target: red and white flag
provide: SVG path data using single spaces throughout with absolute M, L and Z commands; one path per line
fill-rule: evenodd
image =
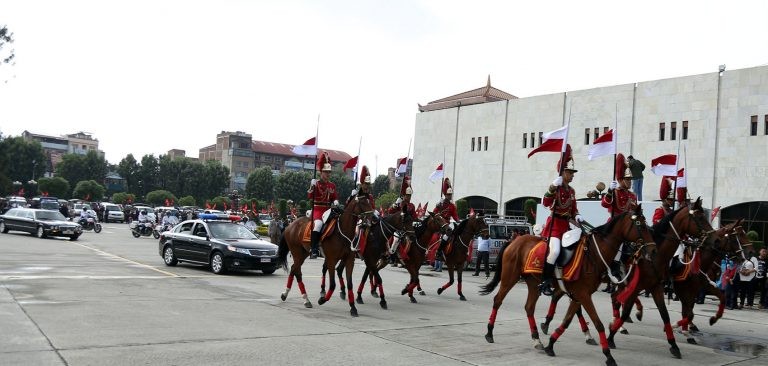
M 651 169 L 654 174 L 662 176 L 677 176 L 677 168 L 676 164 L 677 160 L 677 156 L 674 154 L 666 154 L 668 155 L 663 155 L 652 160 Z
M 349 169 L 352 169 L 356 167 L 358 162 L 358 156 L 355 156 L 347 161 L 343 168 L 343 171 L 346 172 L 348 168 Z
M 429 179 L 431 183 L 435 183 L 436 181 L 440 181 L 443 179 L 444 175 L 443 169 L 443 165 L 442 163 L 437 166 L 437 167 L 435 171 L 429 176 Z
M 687 175 L 685 171 L 685 168 L 681 168 L 683 169 L 678 170 L 676 187 L 678 188 L 682 188 L 687 187 Z
M 588 160 L 592 160 L 598 157 L 607 155 L 611 155 L 616 154 L 616 142 L 614 138 L 613 128 L 601 136 L 594 140 L 594 144 L 589 148 L 588 156 Z
M 711 217 L 710 222 L 712 222 L 716 216 L 717 216 L 719 212 L 721 207 L 719 206 L 713 209 L 712 209 L 711 213 Z
M 294 146 L 292 150 L 293 153 L 298 155 L 317 156 L 317 149 L 316 138 L 314 137 L 308 140 L 302 144 Z
M 402 174 L 406 172 L 407 170 L 407 157 L 403 157 L 403 158 L 398 159 L 398 165 L 397 169 L 396 174 Z
M 542 134 L 543 139 L 543 143 L 538 147 L 533 150 L 528 154 L 528 158 L 535 154 L 539 152 L 563 152 L 563 144 L 567 136 L 568 130 L 568 125 L 565 126 L 553 131 Z

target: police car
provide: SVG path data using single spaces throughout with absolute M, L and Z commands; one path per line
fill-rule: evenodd
M 490 239 L 489 248 L 489 262 L 491 266 L 495 266 L 497 258 L 501 249 L 508 240 L 522 234 L 533 234 L 533 228 L 528 222 L 525 216 L 506 216 L 486 215 L 484 220 L 488 226 Z M 474 268 L 477 256 L 477 248 L 475 244 L 475 240 L 473 240 L 470 246 L 470 254 L 467 259 L 466 268 Z

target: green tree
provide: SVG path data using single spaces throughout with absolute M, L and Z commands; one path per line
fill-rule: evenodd
M 219 210 L 227 210 L 231 209 L 231 201 L 228 197 L 220 196 L 219 196 L 212 199 L 211 203 L 214 209 Z
M 350 196 L 351 192 L 356 186 L 355 181 L 347 175 L 337 171 L 333 171 L 330 177 L 330 181 L 336 185 L 336 189 L 339 201 L 343 203 Z
M 205 162 L 202 175 L 203 181 L 202 189 L 204 193 L 200 196 L 205 197 L 211 197 L 219 195 L 223 193 L 226 188 L 230 185 L 230 170 L 219 162 L 214 160 L 209 160 Z
M 139 193 L 137 188 L 138 183 L 139 165 L 138 163 L 132 154 L 128 154 L 127 156 L 120 161 L 116 169 L 117 173 L 126 180 L 126 192 L 133 193 Z
M 196 201 L 194 197 L 190 196 L 186 196 L 179 199 L 178 204 L 180 206 L 196 206 Z
M 38 180 L 39 192 L 47 192 L 49 196 L 53 196 L 59 198 L 66 199 L 70 197 L 69 192 L 70 194 L 71 188 L 69 182 L 64 179 L 60 177 L 55 177 L 51 178 L 43 177 Z
M 392 192 L 387 192 L 377 197 L 375 203 L 377 207 L 373 207 L 376 208 L 383 207 L 384 209 L 388 209 L 399 197 L 398 193 Z
M 66 154 L 62 157 L 62 161 L 56 167 L 55 175 L 63 178 L 70 182 L 77 182 L 91 180 L 98 182 L 104 182 L 107 171 L 107 163 L 103 156 L 93 150 L 89 150 L 86 155 L 70 154 Z
M 142 157 L 138 172 L 137 186 L 138 190 L 136 193 L 143 197 L 146 193 L 160 188 L 158 183 L 159 179 L 159 162 L 153 155 L 147 154 Z
M 86 181 L 81 181 L 77 183 L 73 192 L 72 196 L 76 198 L 82 199 L 88 201 L 99 201 L 103 198 L 106 188 L 97 182 L 93 180 L 88 180 Z
M 8 29 L 6 25 L 3 25 L 0 29 L 0 51 L 7 45 L 14 43 L 13 34 Z M 12 48 L 10 48 L 5 55 L 0 56 L 0 65 L 5 64 L 12 64 L 15 57 L 15 50 Z
M 375 198 L 381 195 L 390 191 L 389 186 L 389 180 L 388 176 L 384 175 L 379 175 L 374 181 L 372 189 L 373 189 L 373 194 Z
M 147 193 L 145 200 L 149 203 L 159 206 L 166 206 L 166 200 L 171 201 L 174 203 L 177 201 L 177 197 L 170 192 L 166 190 L 157 190 Z M 167 204 L 171 204 L 170 202 Z
M 36 141 L 28 141 L 20 137 L 9 137 L 0 141 L 0 162 L 4 162 L 0 167 L 0 179 L 6 186 L 2 187 L 5 194 L 10 193 L 13 188 L 10 182 L 17 181 L 22 182 L 25 191 L 30 192 L 37 188 L 32 186 L 28 182 L 34 179 L 36 180 L 44 175 L 47 160 L 40 143 Z
M 247 179 L 245 195 L 247 197 L 270 201 L 275 198 L 275 191 L 277 179 L 273 174 L 271 169 L 268 167 L 262 167 L 252 172 Z
M 135 195 L 123 192 L 117 192 L 119 193 L 114 193 L 111 198 L 111 201 L 116 204 L 123 204 L 135 202 Z
M 296 202 L 307 199 L 307 192 L 311 179 L 312 179 L 310 174 L 305 172 L 286 172 L 278 177 L 276 187 L 276 196 L 281 198 L 290 199 Z
M 462 199 L 456 201 L 457 214 L 460 220 L 465 218 L 467 215 L 469 211 L 468 204 L 466 200 Z
M 529 224 L 534 225 L 535 223 L 536 217 L 536 213 L 537 201 L 533 199 L 527 199 L 524 203 L 524 209 L 525 215 Z
M 287 200 L 285 199 L 279 199 L 278 202 L 278 209 L 279 215 L 281 218 L 285 218 L 287 214 L 288 209 L 287 204 Z

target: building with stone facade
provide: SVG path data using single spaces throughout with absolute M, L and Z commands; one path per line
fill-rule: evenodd
M 473 208 L 500 214 L 521 214 L 524 201 L 531 198 L 539 200 L 556 175 L 557 153 L 538 153 L 528 159 L 527 154 L 542 143 L 542 134 L 569 124 L 568 143 L 572 146 L 577 170 L 573 184 L 579 199 L 594 189 L 597 182 L 611 182 L 613 158 L 604 157 L 589 161 L 586 154 L 597 136 L 616 126 L 619 152 L 633 156 L 645 164 L 643 200 L 659 200 L 660 178 L 651 172 L 651 160 L 661 155 L 677 153 L 679 145 L 681 166 L 686 168 L 689 193 L 694 198 L 701 196 L 706 207 L 722 207 L 719 218 L 726 223 L 742 216 L 751 220 L 749 226 L 763 237 L 768 229 L 767 180 L 768 174 L 768 66 L 750 68 L 710 73 L 520 98 L 493 88 L 488 80 L 487 86 L 423 105 L 416 116 L 413 172 L 414 202 L 436 202 L 440 199 L 438 183 L 431 183 L 427 178 L 444 159 L 445 176 L 452 179 L 455 200 L 466 199 Z
M 31 141 L 37 141 L 41 143 L 43 151 L 46 156 L 46 165 L 45 176 L 52 177 L 56 165 L 62 161 L 62 156 L 66 154 L 77 154 L 84 155 L 91 151 L 95 151 L 103 157 L 103 151 L 99 150 L 99 140 L 94 138 L 89 133 L 81 132 L 59 136 L 51 136 L 32 133 L 26 130 L 21 134 L 22 138 Z
M 276 175 L 287 171 L 314 171 L 314 157 L 306 157 L 293 154 L 292 150 L 294 145 L 254 140 L 251 134 L 240 131 L 223 131 L 217 135 L 216 144 L 205 147 L 199 150 L 199 161 L 217 160 L 230 169 L 230 190 L 236 189 L 244 192 L 248 176 L 257 169 L 268 166 Z M 335 168 L 342 166 L 352 157 L 348 154 L 339 150 L 319 149 L 328 152 Z

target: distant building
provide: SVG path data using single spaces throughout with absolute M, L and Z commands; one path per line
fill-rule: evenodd
M 223 131 L 217 135 L 216 144 L 205 147 L 199 150 L 199 161 L 215 160 L 220 162 L 230 170 L 230 190 L 237 189 L 243 191 L 245 187 L 248 175 L 255 170 L 264 167 L 269 167 L 275 175 L 288 171 L 312 171 L 314 167 L 314 157 L 306 157 L 293 154 L 292 149 L 294 145 L 262 141 L 252 140 L 252 135 L 241 131 L 230 132 Z M 328 152 L 333 163 L 334 167 L 341 167 L 352 157 L 348 154 L 339 150 L 319 149 Z
M 186 157 L 185 150 L 177 149 L 172 149 L 167 152 L 167 156 L 172 160 L 179 158 L 185 158 L 190 159 L 196 161 L 199 159 L 195 157 Z
M 91 134 L 83 132 L 59 136 L 51 136 L 32 133 L 25 130 L 21 135 L 25 140 L 32 141 L 37 141 L 41 143 L 43 151 L 46 156 L 46 165 L 45 176 L 49 177 L 53 176 L 56 165 L 62 161 L 63 154 L 75 154 L 84 155 L 91 151 L 95 151 L 102 156 L 104 155 L 103 151 L 99 150 L 99 143 L 98 139 L 94 139 Z
M 104 185 L 106 189 L 108 194 L 110 193 L 121 192 L 125 191 L 126 185 L 126 180 L 122 177 L 116 172 L 111 171 L 106 174 Z

